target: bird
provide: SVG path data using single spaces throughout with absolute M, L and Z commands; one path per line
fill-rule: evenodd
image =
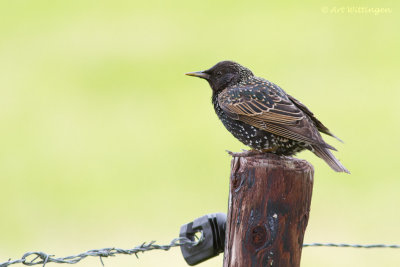
M 337 137 L 301 102 L 287 93 L 277 85 L 263 78 L 255 76 L 251 70 L 233 61 L 222 61 L 207 70 L 185 73 L 187 75 L 205 79 L 209 84 L 212 90 L 212 103 L 218 117 L 229 132 L 236 138 L 251 149 L 247 155 L 271 153 L 281 156 L 292 156 L 304 150 L 309 150 L 322 159 L 336 172 L 350 173 L 330 151 L 336 149 L 324 141 L 320 132 L 342 141 Z

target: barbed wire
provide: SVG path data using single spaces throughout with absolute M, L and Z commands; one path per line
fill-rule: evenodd
M 174 238 L 168 245 L 158 245 L 153 241 L 148 243 L 144 243 L 131 249 L 124 249 L 112 247 L 113 248 L 107 248 L 90 250 L 76 255 L 57 258 L 52 257 L 55 256 L 42 252 L 29 252 L 24 254 L 21 258 L 22 259 L 14 260 L 9 259 L 7 262 L 0 263 L 0 267 L 6 267 L 11 265 L 20 263 L 26 265 L 31 266 L 40 264 L 44 267 L 46 264 L 51 262 L 58 263 L 76 264 L 86 257 L 99 257 L 102 265 L 104 266 L 102 259 L 104 257 L 114 256 L 120 254 L 132 255 L 133 253 L 138 259 L 138 253 L 154 250 L 164 250 L 166 251 L 173 247 L 188 245 L 195 246 L 203 240 L 202 237 L 198 240 L 194 241 L 184 237 Z M 28 258 L 35 257 L 30 260 Z
M 99 257 L 101 264 L 104 266 L 102 259 L 104 257 L 114 256 L 120 254 L 132 255 L 133 253 L 138 259 L 138 253 L 154 250 L 163 250 L 168 251 L 170 248 L 187 245 L 195 246 L 204 240 L 203 234 L 199 239 L 194 241 L 184 237 L 175 238 L 167 245 L 159 245 L 154 242 L 144 243 L 131 249 L 109 248 L 98 249 L 90 250 L 80 254 L 57 258 L 52 257 L 55 256 L 42 252 L 28 252 L 23 255 L 21 259 L 15 260 L 10 259 L 6 262 L 0 263 L 0 267 L 6 267 L 11 265 L 20 263 L 29 266 L 38 265 L 40 264 L 44 266 L 49 262 L 60 263 L 75 264 L 87 257 Z M 399 249 L 400 245 L 394 244 L 390 245 L 386 244 L 370 244 L 364 245 L 356 244 L 334 243 L 310 243 L 308 244 L 303 244 L 303 247 L 340 247 L 363 248 L 369 249 L 374 248 L 390 248 Z M 29 261 L 28 257 L 35 257 Z

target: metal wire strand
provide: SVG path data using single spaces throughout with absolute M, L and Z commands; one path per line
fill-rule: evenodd
M 102 258 L 105 257 L 114 256 L 120 254 L 132 255 L 133 254 L 138 258 L 138 253 L 143 252 L 154 250 L 164 250 L 166 251 L 173 247 L 188 245 L 195 246 L 203 240 L 202 238 L 193 241 L 187 238 L 180 237 L 174 239 L 167 245 L 158 245 L 153 241 L 148 243 L 144 243 L 131 249 L 111 248 L 107 248 L 90 250 L 86 252 L 80 254 L 69 256 L 57 258 L 53 257 L 55 255 L 50 255 L 43 252 L 29 252 L 24 254 L 21 259 L 15 260 L 9 260 L 0 264 L 0 267 L 6 267 L 15 264 L 21 263 L 28 266 L 38 265 L 42 265 L 43 267 L 48 263 L 52 262 L 57 263 L 61 263 L 74 264 L 79 262 L 83 259 L 89 256 L 94 257 L 100 257 L 100 261 L 103 266 Z
M 354 244 L 332 243 L 312 243 L 308 244 L 303 244 L 303 247 L 342 247 L 361 248 L 400 248 L 400 245 L 393 244 L 389 245 L 385 244 L 370 244 L 366 245 Z

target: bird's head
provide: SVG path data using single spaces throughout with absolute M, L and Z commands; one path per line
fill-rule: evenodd
M 208 81 L 214 93 L 221 91 L 225 88 L 229 86 L 234 85 L 246 80 L 251 77 L 255 75 L 248 69 L 235 62 L 231 61 L 221 61 L 211 68 L 203 71 L 193 72 L 186 73 L 186 75 L 202 78 Z

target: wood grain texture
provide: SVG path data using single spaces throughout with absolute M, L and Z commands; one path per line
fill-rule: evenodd
M 229 202 L 224 260 L 224 267 L 255 266 L 276 266 L 293 267 L 300 266 L 300 262 L 304 233 L 308 222 L 312 192 L 314 171 L 312 165 L 306 161 L 289 157 L 282 157 L 272 154 L 252 156 L 235 156 L 232 160 L 231 169 Z

